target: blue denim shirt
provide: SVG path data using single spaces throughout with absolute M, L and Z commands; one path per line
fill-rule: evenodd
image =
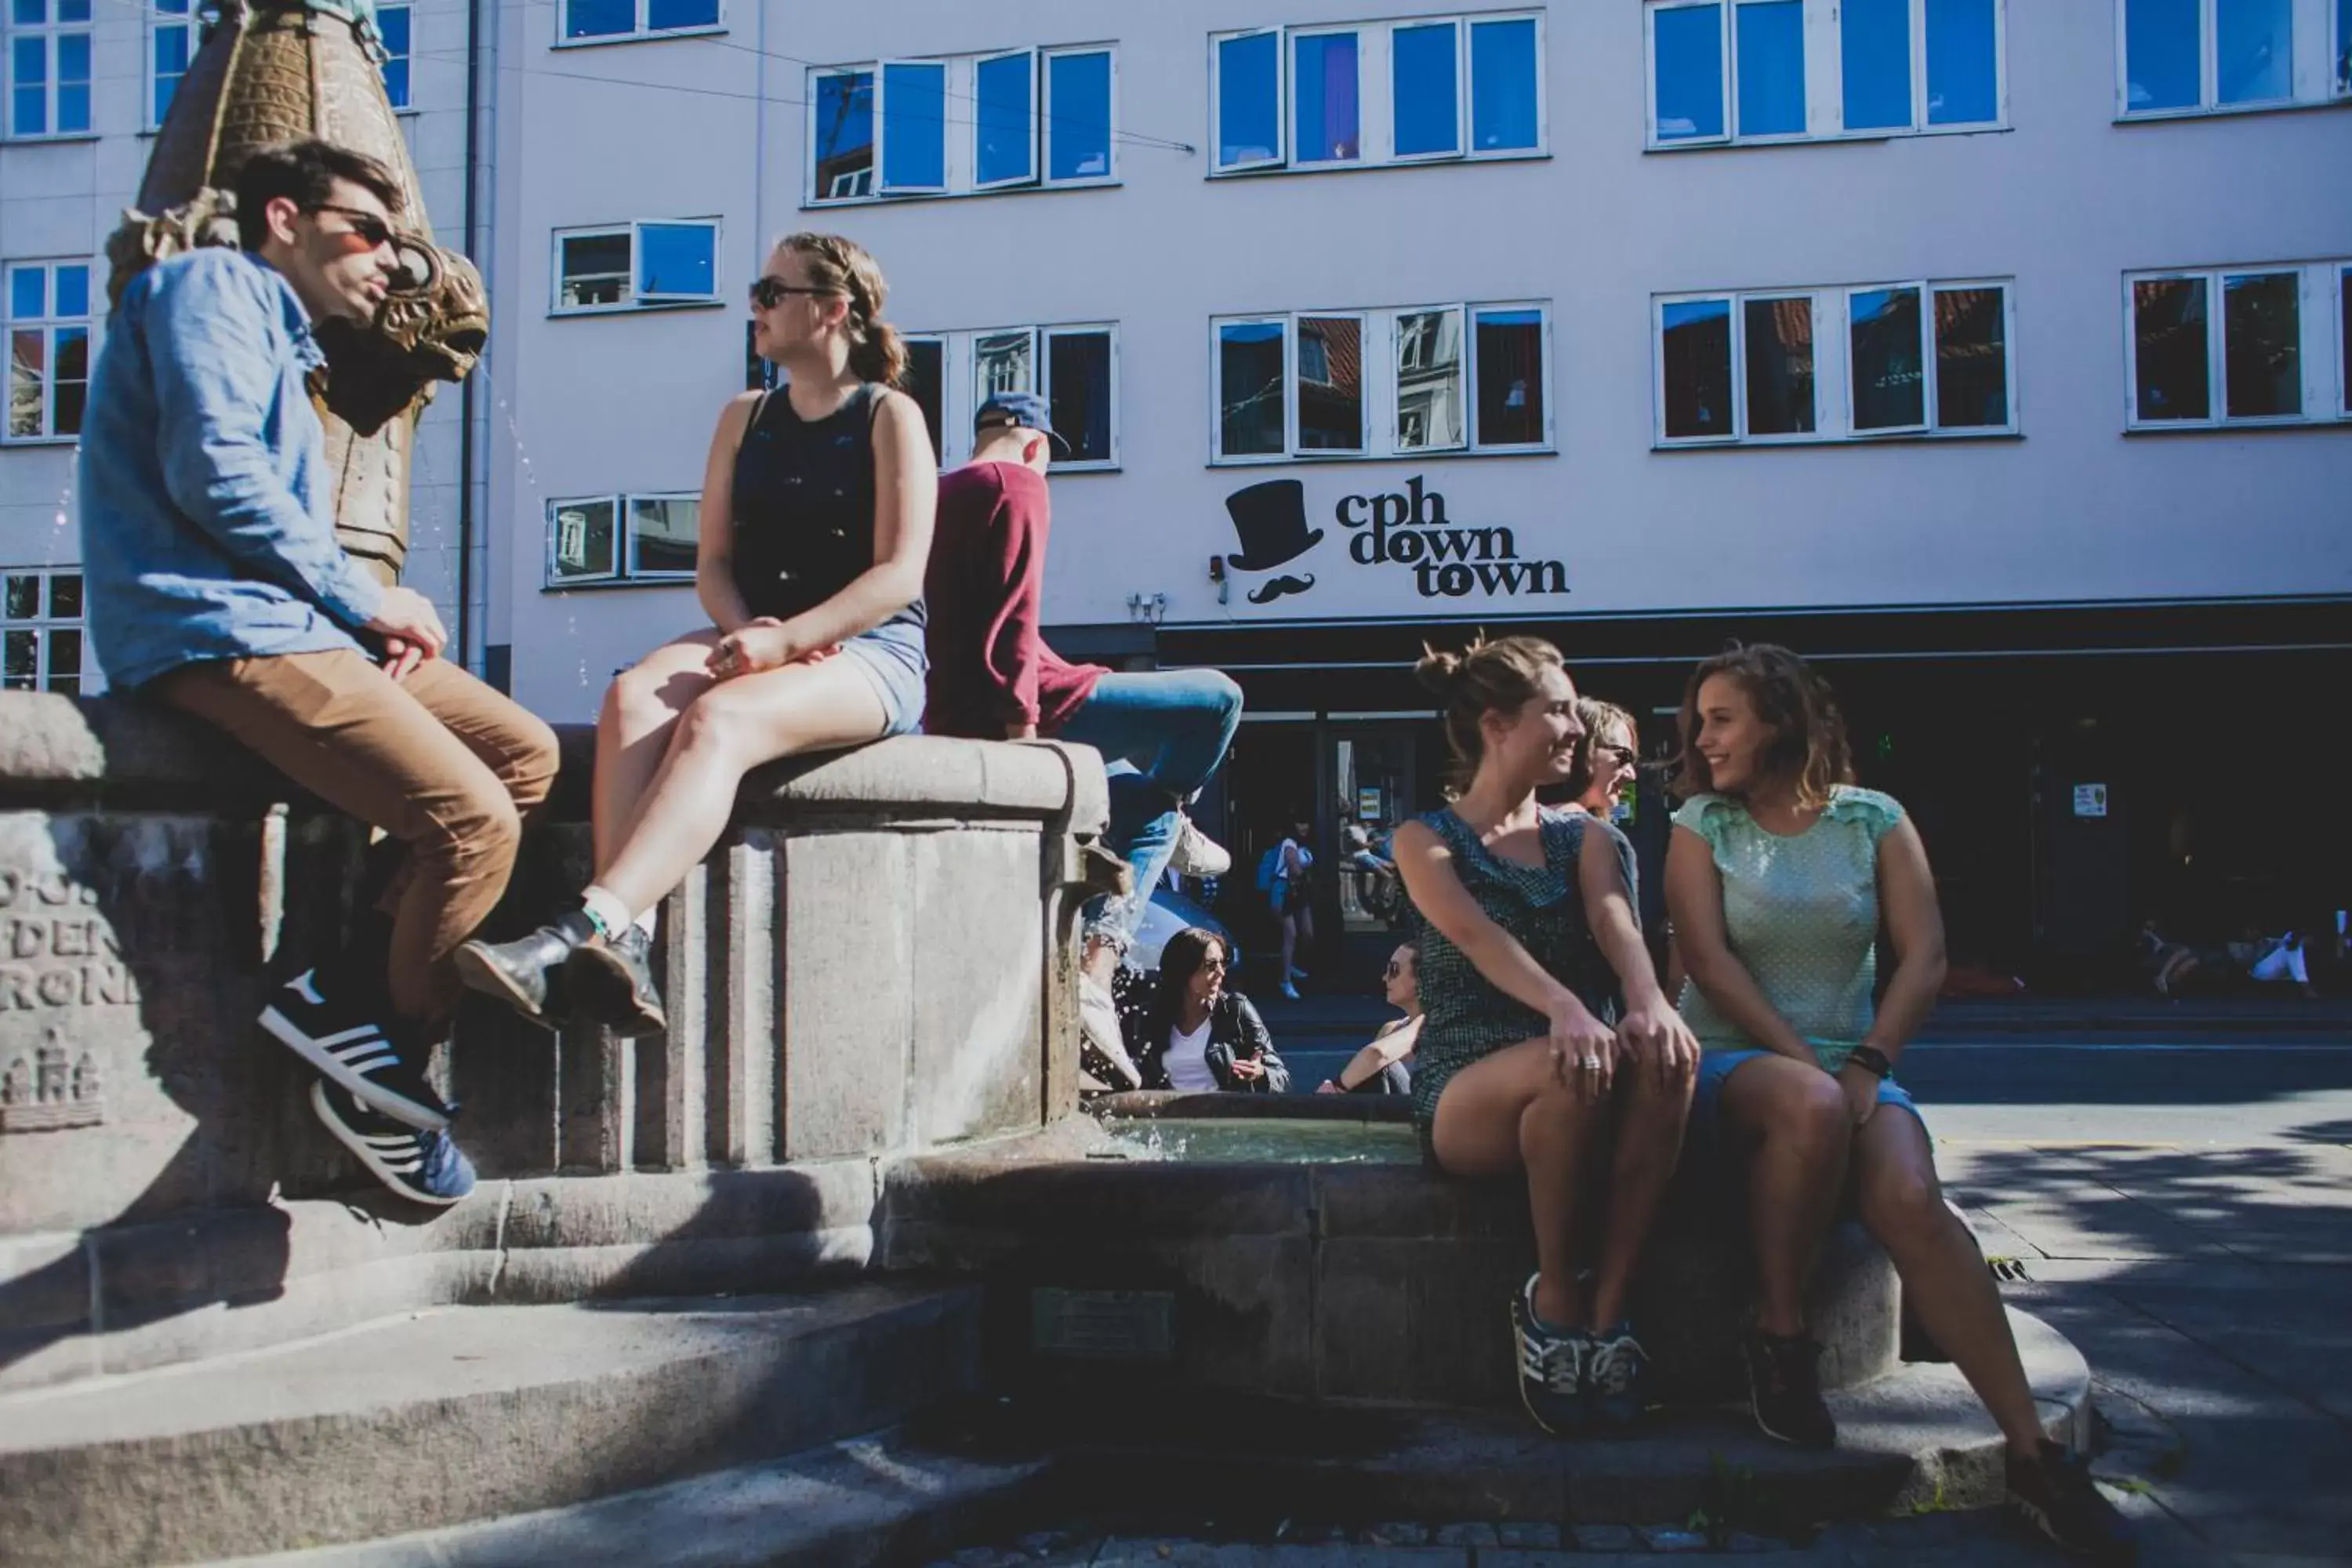
M 126 287 L 92 372 L 79 459 L 80 514 L 88 628 L 110 684 L 131 689 L 190 661 L 361 648 L 352 633 L 377 614 L 383 588 L 341 548 L 333 530 L 322 425 L 310 401 L 305 377 L 323 362 L 303 306 L 285 279 L 259 258 L 237 249 L 207 247 L 153 264 Z

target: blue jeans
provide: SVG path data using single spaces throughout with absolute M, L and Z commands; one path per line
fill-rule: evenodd
M 1244 698 L 1235 683 L 1217 670 L 1199 669 L 1136 673 L 1111 672 L 1100 677 L 1092 692 L 1051 738 L 1093 747 L 1102 755 L 1108 774 L 1110 817 L 1108 847 L 1129 861 L 1134 888 L 1125 899 L 1097 898 L 1085 910 L 1088 931 L 1104 931 L 1121 939 L 1132 936 L 1161 878 L 1178 837 L 1180 809 L 1194 796 L 1223 760 L 1239 721 Z

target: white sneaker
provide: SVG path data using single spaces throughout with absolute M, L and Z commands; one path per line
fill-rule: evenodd
M 1302 1000 L 1301 995 L 1293 983 L 1286 978 L 1280 988 L 1281 994 L 1287 1000 L 1296 1001 Z
M 1178 834 L 1168 863 L 1169 868 L 1181 875 L 1197 877 L 1221 877 L 1232 868 L 1232 858 L 1229 852 L 1200 830 L 1188 816 L 1180 814 Z
M 1087 1043 L 1120 1080 L 1107 1086 L 1115 1089 L 1140 1088 L 1142 1077 L 1124 1046 L 1115 1001 L 1109 989 L 1082 975 L 1078 983 L 1079 1017 L 1082 1035 Z

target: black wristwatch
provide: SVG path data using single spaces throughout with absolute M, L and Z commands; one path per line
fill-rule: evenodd
M 1891 1075 L 1893 1064 L 1885 1055 L 1875 1047 L 1866 1045 L 1859 1045 L 1853 1048 L 1847 1058 L 1848 1064 L 1860 1066 L 1882 1079 Z

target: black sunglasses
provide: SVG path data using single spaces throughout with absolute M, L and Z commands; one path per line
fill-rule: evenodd
M 384 218 L 372 212 L 332 204 L 320 204 L 304 210 L 314 214 L 331 212 L 345 217 L 351 225 L 348 232 L 364 240 L 373 247 L 383 246 L 393 238 L 394 231 Z
M 1603 744 L 1595 748 L 1596 754 L 1605 754 L 1614 760 L 1620 766 L 1632 766 L 1638 761 L 1638 753 L 1632 748 Z
M 819 297 L 837 294 L 839 289 L 792 285 L 778 276 L 767 275 L 756 279 L 750 288 L 750 298 L 754 306 L 761 309 L 772 309 L 794 294 Z

